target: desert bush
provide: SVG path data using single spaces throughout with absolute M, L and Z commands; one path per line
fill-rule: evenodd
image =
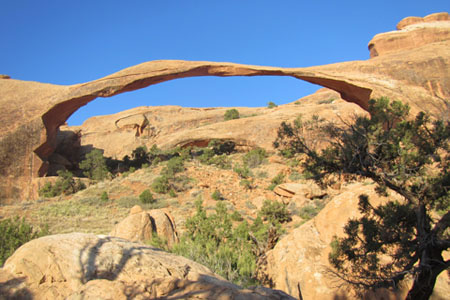
M 179 175 L 169 180 L 169 184 L 173 192 L 180 192 L 185 191 L 191 188 L 193 180 L 187 176 L 183 175 Z
M 236 164 L 233 170 L 233 171 L 237 173 L 241 178 L 246 179 L 252 176 L 252 172 L 250 170 L 246 165 L 242 165 Z
M 299 216 L 306 221 L 311 219 L 317 215 L 323 208 L 325 205 L 324 201 L 320 199 L 316 199 L 313 203 L 307 205 L 301 208 L 299 212 Z
M 173 178 L 176 174 L 185 171 L 183 159 L 182 158 L 177 156 L 178 157 L 172 157 L 167 163 L 166 167 L 162 168 L 161 175 L 165 176 L 168 178 Z
M 151 185 L 152 190 L 157 193 L 164 194 L 168 193 L 168 192 L 170 189 L 169 178 L 163 174 L 155 179 Z
M 238 110 L 234 109 L 229 109 L 231 110 L 227 110 L 224 115 L 224 120 L 226 121 L 234 119 L 239 119 L 239 114 Z
M 144 204 L 147 204 L 156 202 L 156 199 L 154 199 L 152 194 L 149 189 L 145 189 L 139 196 L 139 200 Z
M 278 104 L 277 106 L 274 102 L 270 101 L 269 103 L 268 101 L 267 107 L 270 108 L 274 108 L 278 106 Z
M 97 180 L 99 181 L 108 178 L 110 175 L 106 162 L 106 159 L 101 151 L 97 149 L 94 149 L 86 155 L 85 159 L 79 163 L 79 168 L 84 171 L 83 174 L 89 178 L 93 180 Z
M 87 187 L 79 179 L 74 181 L 73 175 L 70 171 L 64 170 L 57 171 L 58 177 L 57 181 L 53 185 L 48 181 L 38 192 L 41 197 L 54 197 L 63 194 L 67 195 L 75 193 Z
M 224 199 L 222 195 L 219 190 L 216 189 L 211 195 L 211 198 L 217 201 L 219 200 L 223 200 Z
M 27 242 L 31 240 L 48 234 L 48 230 L 49 229 L 45 228 L 41 230 L 34 230 L 32 225 L 28 224 L 25 220 L 18 217 L 11 219 L 5 219 L 0 221 L 0 267 L 2 267 L 7 258 L 13 254 L 16 249 Z
M 231 215 L 231 217 L 230 215 L 231 220 L 238 222 L 239 222 L 243 221 L 243 217 L 242 216 L 238 211 L 234 211 Z
M 104 192 L 102 193 L 100 199 L 101 197 L 101 200 L 105 202 L 109 200 L 109 199 L 108 195 L 106 191 L 102 191 Z
M 246 179 L 242 179 L 239 184 L 246 190 L 250 190 L 254 188 L 253 183 L 253 181 Z
M 279 223 L 283 223 L 291 221 L 290 213 L 289 212 L 286 204 L 276 201 L 265 200 L 261 209 L 260 214 L 261 215 L 263 219 L 268 221 L 273 225 L 275 225 Z
M 248 224 L 245 220 L 233 229 L 231 217 L 224 203 L 219 201 L 216 207 L 215 213 L 208 215 L 202 206 L 202 201 L 196 201 L 196 214 L 186 221 L 186 233 L 183 235 L 179 244 L 175 245 L 172 251 L 178 254 L 194 260 L 208 267 L 216 273 L 239 285 L 247 286 L 255 284 L 256 257 L 253 250 L 254 246 L 250 236 L 251 232 Z
M 275 187 L 280 184 L 283 183 L 285 176 L 282 174 L 280 173 L 274 177 L 271 181 L 271 183 L 268 188 L 270 190 L 274 190 Z
M 262 164 L 265 160 L 267 156 L 267 154 L 265 150 L 261 148 L 257 148 L 250 151 L 246 153 L 243 157 L 243 163 L 250 168 L 254 168 Z

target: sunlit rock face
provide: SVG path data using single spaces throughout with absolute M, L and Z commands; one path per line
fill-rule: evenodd
M 289 300 L 294 299 L 283 292 L 261 287 L 243 289 L 225 280 L 200 264 L 183 257 L 172 254 L 150 246 L 131 242 L 121 238 L 81 233 L 72 233 L 47 236 L 33 240 L 21 246 L 6 262 L 0 271 L 1 293 L 4 299 L 167 299 L 258 299 Z
M 185 61 L 151 61 L 125 69 L 100 79 L 85 83 L 68 86 L 63 86 L 12 79 L 5 75 L 0 76 L 0 121 L 2 125 L 0 136 L 0 202 L 31 198 L 33 194 L 33 178 L 47 175 L 50 165 L 49 160 L 58 145 L 57 137 L 59 128 L 77 109 L 98 97 L 109 97 L 173 79 L 200 76 L 289 76 L 323 86 L 338 92 L 343 99 L 367 109 L 369 99 L 382 96 L 400 100 L 410 105 L 413 113 L 424 110 L 438 117 L 448 115 L 448 100 L 450 96 L 450 47 L 448 19 L 443 14 L 436 17 L 437 21 L 423 24 L 439 23 L 439 38 L 435 39 L 422 38 L 420 45 L 397 46 L 384 46 L 383 39 L 377 36 L 372 40 L 377 56 L 365 61 L 355 61 L 304 68 L 285 68 L 256 66 L 228 63 Z M 401 35 L 412 35 L 414 40 L 417 31 L 408 29 L 420 23 L 408 25 L 401 25 Z M 432 36 L 437 26 L 421 26 L 421 36 Z M 396 49 L 394 51 L 381 49 Z
M 448 13 L 444 12 L 429 15 L 423 18 L 419 17 L 407 17 L 400 21 L 397 26 L 397 31 L 395 31 L 378 34 L 369 42 L 370 57 L 375 57 L 416 48 L 429 44 L 446 41 L 450 39 L 450 17 Z

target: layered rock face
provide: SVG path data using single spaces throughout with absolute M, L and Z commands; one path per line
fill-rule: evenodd
M 72 233 L 44 237 L 28 242 L 17 250 L 6 262 L 0 273 L 0 294 L 6 298 L 23 299 L 191 299 L 295 299 L 282 292 L 264 288 L 242 289 L 218 276 L 205 267 L 188 259 L 165 252 L 159 249 L 127 241 L 119 238 L 106 236 L 96 236 L 92 234 Z
M 388 52 L 366 61 L 356 61 L 304 68 L 285 68 L 254 66 L 229 63 L 177 61 L 153 61 L 134 66 L 94 81 L 70 86 L 62 86 L 9 79 L 7 75 L 0 78 L 0 104 L 3 108 L 0 115 L 3 130 L 0 134 L 0 198 L 2 202 L 13 199 L 22 199 L 31 196 L 30 187 L 33 177 L 44 176 L 48 173 L 49 161 L 57 146 L 57 133 L 59 128 L 76 109 L 99 97 L 109 97 L 173 79 L 198 76 L 290 76 L 329 88 L 338 92 L 344 100 L 355 103 L 366 110 L 370 98 L 385 96 L 410 104 L 413 112 L 425 110 L 436 116 L 448 115 L 448 100 L 450 96 L 450 42 L 445 32 L 440 39 L 426 39 L 417 47 L 400 47 L 398 52 Z M 448 20 L 439 21 L 443 31 L 448 32 Z M 415 30 L 407 30 L 411 25 L 401 30 L 405 35 L 414 35 Z M 423 30 L 433 35 L 433 27 L 423 25 Z

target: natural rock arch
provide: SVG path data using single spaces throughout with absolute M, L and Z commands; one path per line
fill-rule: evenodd
M 410 30 L 400 30 L 397 35 L 402 36 L 400 42 L 395 41 L 395 33 L 389 33 L 388 38 L 378 37 L 370 42 L 372 48 L 381 45 L 387 50 L 389 40 L 394 42 L 396 51 L 385 51 L 385 54 L 363 61 L 348 62 L 305 68 L 284 68 L 256 66 L 230 63 L 183 61 L 151 61 L 134 66 L 97 80 L 81 84 L 65 86 L 15 80 L 5 76 L 0 76 L 0 121 L 3 129 L 0 133 L 0 200 L 15 197 L 25 198 L 31 195 L 32 178 L 46 174 L 49 158 L 56 146 L 56 135 L 59 127 L 80 107 L 99 97 L 110 97 L 121 93 L 139 89 L 162 82 L 179 78 L 202 76 L 289 76 L 323 86 L 339 92 L 344 100 L 355 103 L 366 110 L 370 98 L 385 96 L 409 103 L 413 112 L 425 110 L 437 116 L 448 115 L 448 100 L 450 96 L 450 55 L 448 51 L 450 43 L 447 35 L 441 33 L 434 38 L 427 39 L 417 48 L 412 48 L 406 43 L 404 48 L 397 46 L 404 40 L 405 32 L 410 35 L 417 30 L 421 30 L 422 34 L 434 34 L 436 27 L 441 32 L 450 29 L 450 22 L 446 19 L 437 26 Z

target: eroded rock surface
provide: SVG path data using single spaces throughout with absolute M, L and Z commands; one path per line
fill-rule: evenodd
M 185 258 L 171 254 L 155 248 L 113 237 L 78 233 L 71 233 L 44 237 L 28 242 L 17 250 L 6 262 L 3 269 L 0 269 L 0 292 L 7 297 L 22 299 L 179 299 L 193 298 L 203 299 L 295 299 L 282 292 L 264 288 L 243 289 L 226 281 L 203 266 Z
M 370 56 L 373 57 L 381 56 L 392 53 L 399 52 L 411 49 L 419 48 L 424 45 L 446 41 L 450 39 L 450 17 L 448 13 L 444 12 L 429 15 L 423 18 L 419 17 L 408 17 L 400 21 L 397 26 L 397 31 L 389 32 L 378 34 L 369 42 L 369 46 Z
M 400 47 L 398 51 L 384 54 L 365 61 L 356 61 L 304 68 L 286 68 L 255 66 L 229 63 L 191 61 L 151 61 L 125 69 L 100 79 L 85 83 L 68 86 L 63 86 L 12 79 L 0 79 L 0 121 L 2 125 L 0 136 L 0 198 L 3 202 L 9 199 L 23 199 L 31 196 L 29 187 L 33 177 L 46 175 L 50 164 L 49 159 L 56 149 L 58 129 L 77 109 L 98 97 L 109 97 L 173 79 L 200 76 L 290 76 L 338 91 L 344 100 L 355 103 L 366 110 L 370 98 L 385 96 L 410 104 L 413 112 L 425 110 L 436 116 L 448 116 L 448 100 L 450 96 L 450 41 L 447 37 L 448 27 L 442 26 L 443 38 L 427 40 L 417 47 Z M 131 123 L 139 125 L 134 129 L 138 135 L 145 125 L 145 120 L 140 119 Z M 400 30 L 406 35 L 414 35 L 416 31 L 407 29 L 414 24 Z M 423 26 L 423 32 L 433 31 L 435 27 Z M 122 126 L 120 121 L 117 126 Z M 444 23 L 449 21 L 438 21 Z

